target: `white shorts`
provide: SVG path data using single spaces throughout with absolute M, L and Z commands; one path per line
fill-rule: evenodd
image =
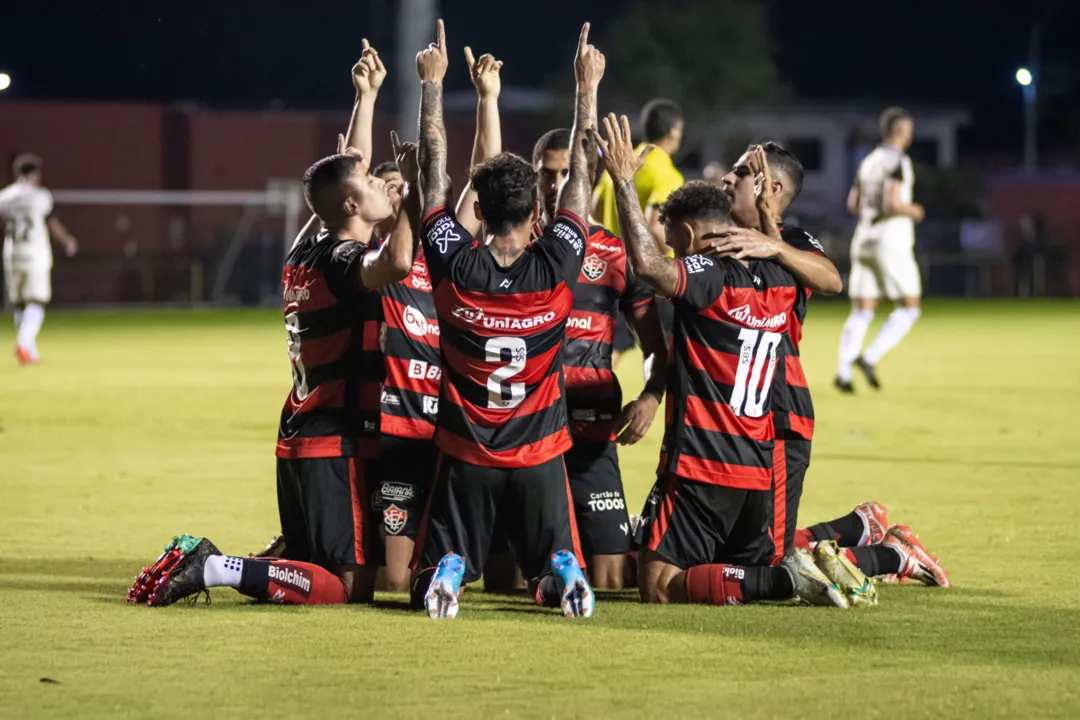
M 921 297 L 922 289 L 919 268 L 913 253 L 913 244 L 910 238 L 894 237 L 869 231 L 857 230 L 852 243 L 851 256 L 852 265 L 848 286 L 849 297 L 859 299 L 878 299 L 884 295 L 892 300 L 908 297 Z
M 13 267 L 8 264 L 4 265 L 4 282 L 9 302 L 15 305 L 24 305 L 33 303 L 46 304 L 51 301 L 51 266 L 46 263 L 35 263 L 31 264 L 18 264 Z

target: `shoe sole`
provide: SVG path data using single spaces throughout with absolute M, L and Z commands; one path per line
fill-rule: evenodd
M 182 559 L 183 553 L 177 545 L 169 549 L 150 566 L 145 568 L 135 580 L 127 595 L 127 602 L 131 604 L 139 604 L 148 602 L 163 578 Z
M 453 586 L 455 579 L 460 587 L 460 579 L 463 575 L 465 567 L 462 559 L 457 556 L 448 556 L 439 562 L 425 597 L 425 604 L 429 618 L 434 619 L 451 619 L 456 617 L 459 609 L 458 595 L 460 591 L 455 592 Z
M 564 617 L 591 617 L 594 610 L 594 595 L 574 556 L 561 550 L 552 556 L 552 569 L 562 579 L 564 587 L 560 607 Z
M 844 555 L 842 551 L 835 552 L 827 546 L 819 545 L 822 554 L 826 561 L 819 562 L 819 568 L 840 591 L 848 602 L 849 607 L 870 606 L 876 606 L 878 602 L 877 593 L 869 578 Z M 838 568 L 830 575 L 821 565 L 829 566 L 834 565 Z M 836 578 L 844 578 L 844 583 L 839 582 Z M 857 580 L 861 577 L 862 581 Z

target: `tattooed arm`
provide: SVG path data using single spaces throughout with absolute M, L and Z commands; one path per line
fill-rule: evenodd
M 442 83 L 446 73 L 448 62 L 444 23 L 438 20 L 438 40 L 417 55 L 417 69 L 421 82 L 422 91 L 420 112 L 419 145 L 419 159 L 423 197 L 423 211 L 425 215 L 435 208 L 446 205 L 450 202 L 451 186 L 446 170 L 447 160 L 447 142 L 442 103 Z
M 641 209 L 632 174 L 616 181 L 616 201 L 620 226 L 633 273 L 657 292 L 666 297 L 672 296 L 675 292 L 679 276 L 677 262 L 660 252 Z M 627 127 L 627 147 L 633 157 L 632 148 L 629 144 L 629 133 L 628 122 L 624 116 Z
M 604 55 L 593 46 L 588 44 L 589 22 L 582 27 L 575 62 L 575 74 L 577 81 L 577 89 L 574 124 L 572 132 L 570 152 L 570 173 L 559 194 L 557 209 L 572 212 L 584 220 L 588 216 L 592 187 L 592 170 L 596 165 L 596 146 L 591 134 L 596 113 L 597 89 L 604 72 L 606 61 Z

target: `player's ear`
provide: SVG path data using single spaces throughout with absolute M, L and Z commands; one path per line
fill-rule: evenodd
M 351 217 L 357 214 L 359 210 L 359 204 L 350 196 L 345 198 L 343 205 L 343 210 L 346 217 Z
M 482 223 L 484 222 L 484 220 L 479 201 L 478 200 L 473 202 L 473 209 L 476 219 Z
M 696 236 L 693 225 L 690 222 L 684 221 L 681 224 L 681 229 L 687 239 L 687 248 L 693 248 L 694 246 Z

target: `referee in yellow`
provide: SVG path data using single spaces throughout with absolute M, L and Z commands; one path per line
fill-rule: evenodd
M 669 99 L 657 98 L 646 103 L 641 112 L 641 121 L 646 141 L 638 146 L 638 152 L 646 144 L 654 144 L 656 148 L 646 159 L 644 165 L 634 176 L 634 181 L 641 206 L 658 247 L 664 252 L 670 252 L 666 244 L 664 231 L 659 219 L 659 207 L 672 192 L 684 184 L 684 177 L 675 166 L 672 157 L 678 150 L 682 142 L 685 118 L 679 105 Z M 614 185 L 606 171 L 601 177 L 594 195 L 594 217 L 613 234 L 621 236 L 618 221 Z

